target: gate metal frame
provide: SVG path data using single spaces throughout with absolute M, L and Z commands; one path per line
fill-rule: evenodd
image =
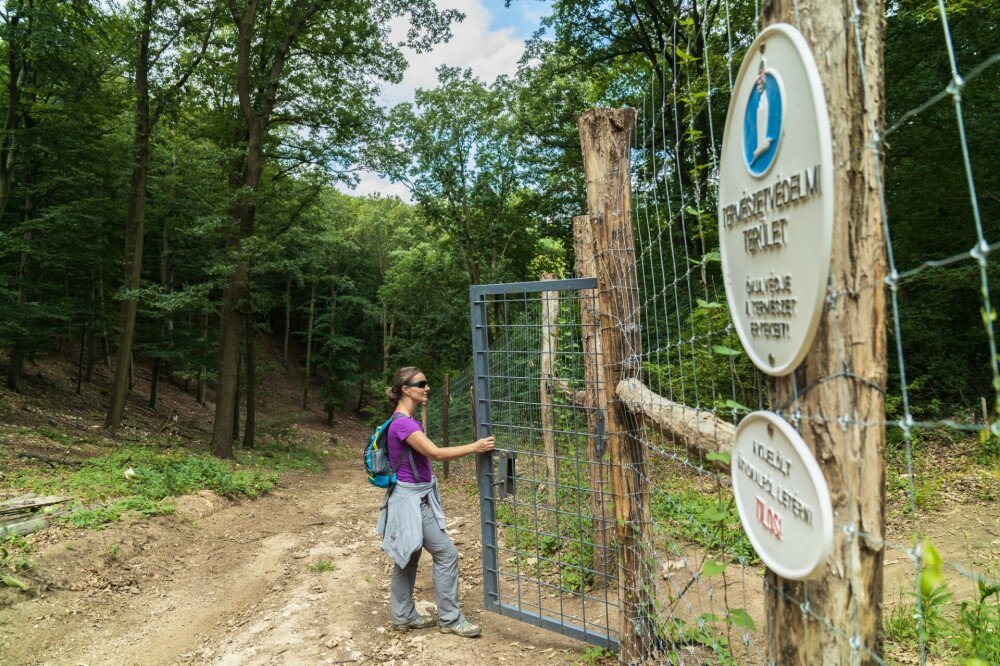
M 499 484 L 501 494 L 506 488 L 506 479 L 497 482 L 494 478 L 492 453 L 476 455 L 476 473 L 480 496 L 480 510 L 483 565 L 484 605 L 486 610 L 516 619 L 599 646 L 617 651 L 620 645 L 617 638 L 588 631 L 584 627 L 510 605 L 501 601 L 499 586 L 500 573 L 498 557 L 496 502 L 495 492 Z M 568 279 L 470 286 L 470 297 L 475 405 L 476 439 L 491 435 L 490 393 L 488 356 L 490 352 L 486 296 L 597 289 L 597 278 L 574 278 Z M 603 428 L 599 426 L 596 436 L 601 437 Z

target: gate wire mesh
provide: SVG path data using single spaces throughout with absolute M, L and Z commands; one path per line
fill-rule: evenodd
M 565 287 L 582 281 L 555 281 L 552 288 L 542 290 L 547 283 L 496 286 L 509 291 L 481 294 L 478 307 L 488 333 L 485 347 L 473 350 L 485 360 L 485 374 L 476 368 L 477 403 L 481 417 L 479 425 L 497 438 L 491 473 L 479 489 L 493 509 L 484 512 L 484 551 L 487 607 L 605 647 L 617 644 L 619 606 L 616 567 L 612 545 L 614 527 L 597 396 L 602 388 L 596 378 L 597 353 L 588 344 L 598 333 L 585 313 L 594 311 L 595 290 Z

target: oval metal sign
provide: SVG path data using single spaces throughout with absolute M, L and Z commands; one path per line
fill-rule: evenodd
M 817 66 L 807 43 L 795 27 L 777 23 L 763 30 L 750 48 L 742 64 L 731 97 L 722 144 L 718 212 L 722 264 L 728 304 L 738 335 L 751 360 L 765 373 L 777 376 L 791 373 L 807 353 L 819 325 L 830 268 L 834 201 L 832 139 L 825 98 Z
M 731 471 L 735 501 L 743 528 L 756 552 L 767 567 L 783 578 L 797 580 L 809 578 L 820 573 L 832 550 L 834 531 L 832 502 L 826 481 L 818 464 L 806 444 L 790 424 L 772 412 L 760 411 L 747 415 L 737 427 L 731 458 Z

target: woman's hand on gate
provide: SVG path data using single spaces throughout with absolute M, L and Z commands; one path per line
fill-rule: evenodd
M 495 436 L 489 436 L 478 440 L 473 445 L 475 453 L 487 453 L 493 451 L 495 447 Z

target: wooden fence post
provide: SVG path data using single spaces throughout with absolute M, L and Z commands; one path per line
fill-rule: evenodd
M 887 381 L 885 292 L 880 283 L 887 270 L 877 179 L 879 162 L 874 159 L 872 129 L 865 100 L 870 99 L 879 134 L 882 130 L 884 9 L 882 1 L 862 2 L 863 12 L 855 17 L 850 4 L 810 0 L 772 0 L 763 4 L 762 25 L 784 21 L 797 26 L 815 52 L 830 115 L 834 156 L 834 220 L 831 275 L 832 294 L 811 350 L 795 373 L 768 381 L 771 406 L 785 406 L 784 415 L 801 413 L 800 432 L 813 451 L 831 490 L 836 526 L 834 546 L 823 577 L 807 583 L 785 580 L 768 571 L 765 584 L 769 654 L 773 664 L 818 664 L 873 663 L 870 653 L 882 654 L 881 624 L 885 488 L 884 427 L 884 387 Z M 858 21 L 867 77 L 862 80 L 854 20 Z M 844 374 L 831 382 L 823 379 Z
M 553 397 L 559 304 L 557 291 L 544 291 L 540 293 L 541 299 L 541 346 L 540 369 L 540 417 L 542 429 L 542 436 L 546 461 L 549 506 L 553 509 L 557 508 L 558 465 L 553 407 Z M 557 279 L 554 273 L 543 273 L 539 277 L 541 281 Z
M 645 662 L 656 649 L 654 589 L 652 570 L 649 563 L 651 543 L 650 498 L 646 468 L 646 451 L 642 440 L 643 420 L 624 406 L 614 391 L 621 379 L 640 377 L 640 352 L 639 305 L 634 242 L 631 215 L 630 168 L 630 146 L 637 115 L 635 109 L 593 109 L 578 119 L 586 182 L 588 210 L 593 225 L 601 346 L 604 357 L 604 392 L 608 407 L 606 421 L 619 553 L 619 592 L 621 608 L 620 642 L 623 663 Z
M 597 329 L 596 290 L 586 290 L 580 293 L 580 309 L 581 337 L 584 360 L 585 384 L 585 407 L 587 414 L 589 438 L 588 451 L 588 478 L 590 491 L 589 502 L 592 517 L 593 571 L 606 582 L 612 572 L 614 561 L 612 549 L 614 533 L 613 526 L 605 509 L 605 490 L 606 474 L 598 431 L 598 414 L 607 414 L 607 403 L 605 398 L 600 338 Z M 573 222 L 574 250 L 574 273 L 577 278 L 596 276 L 594 253 L 593 231 L 589 215 L 575 216 Z
M 442 443 L 443 447 L 448 447 L 450 442 L 449 433 L 449 417 L 450 395 L 450 380 L 448 372 L 443 374 L 443 387 L 441 423 L 442 431 Z M 442 464 L 443 472 L 443 478 L 447 479 L 449 475 L 449 461 L 445 460 Z

